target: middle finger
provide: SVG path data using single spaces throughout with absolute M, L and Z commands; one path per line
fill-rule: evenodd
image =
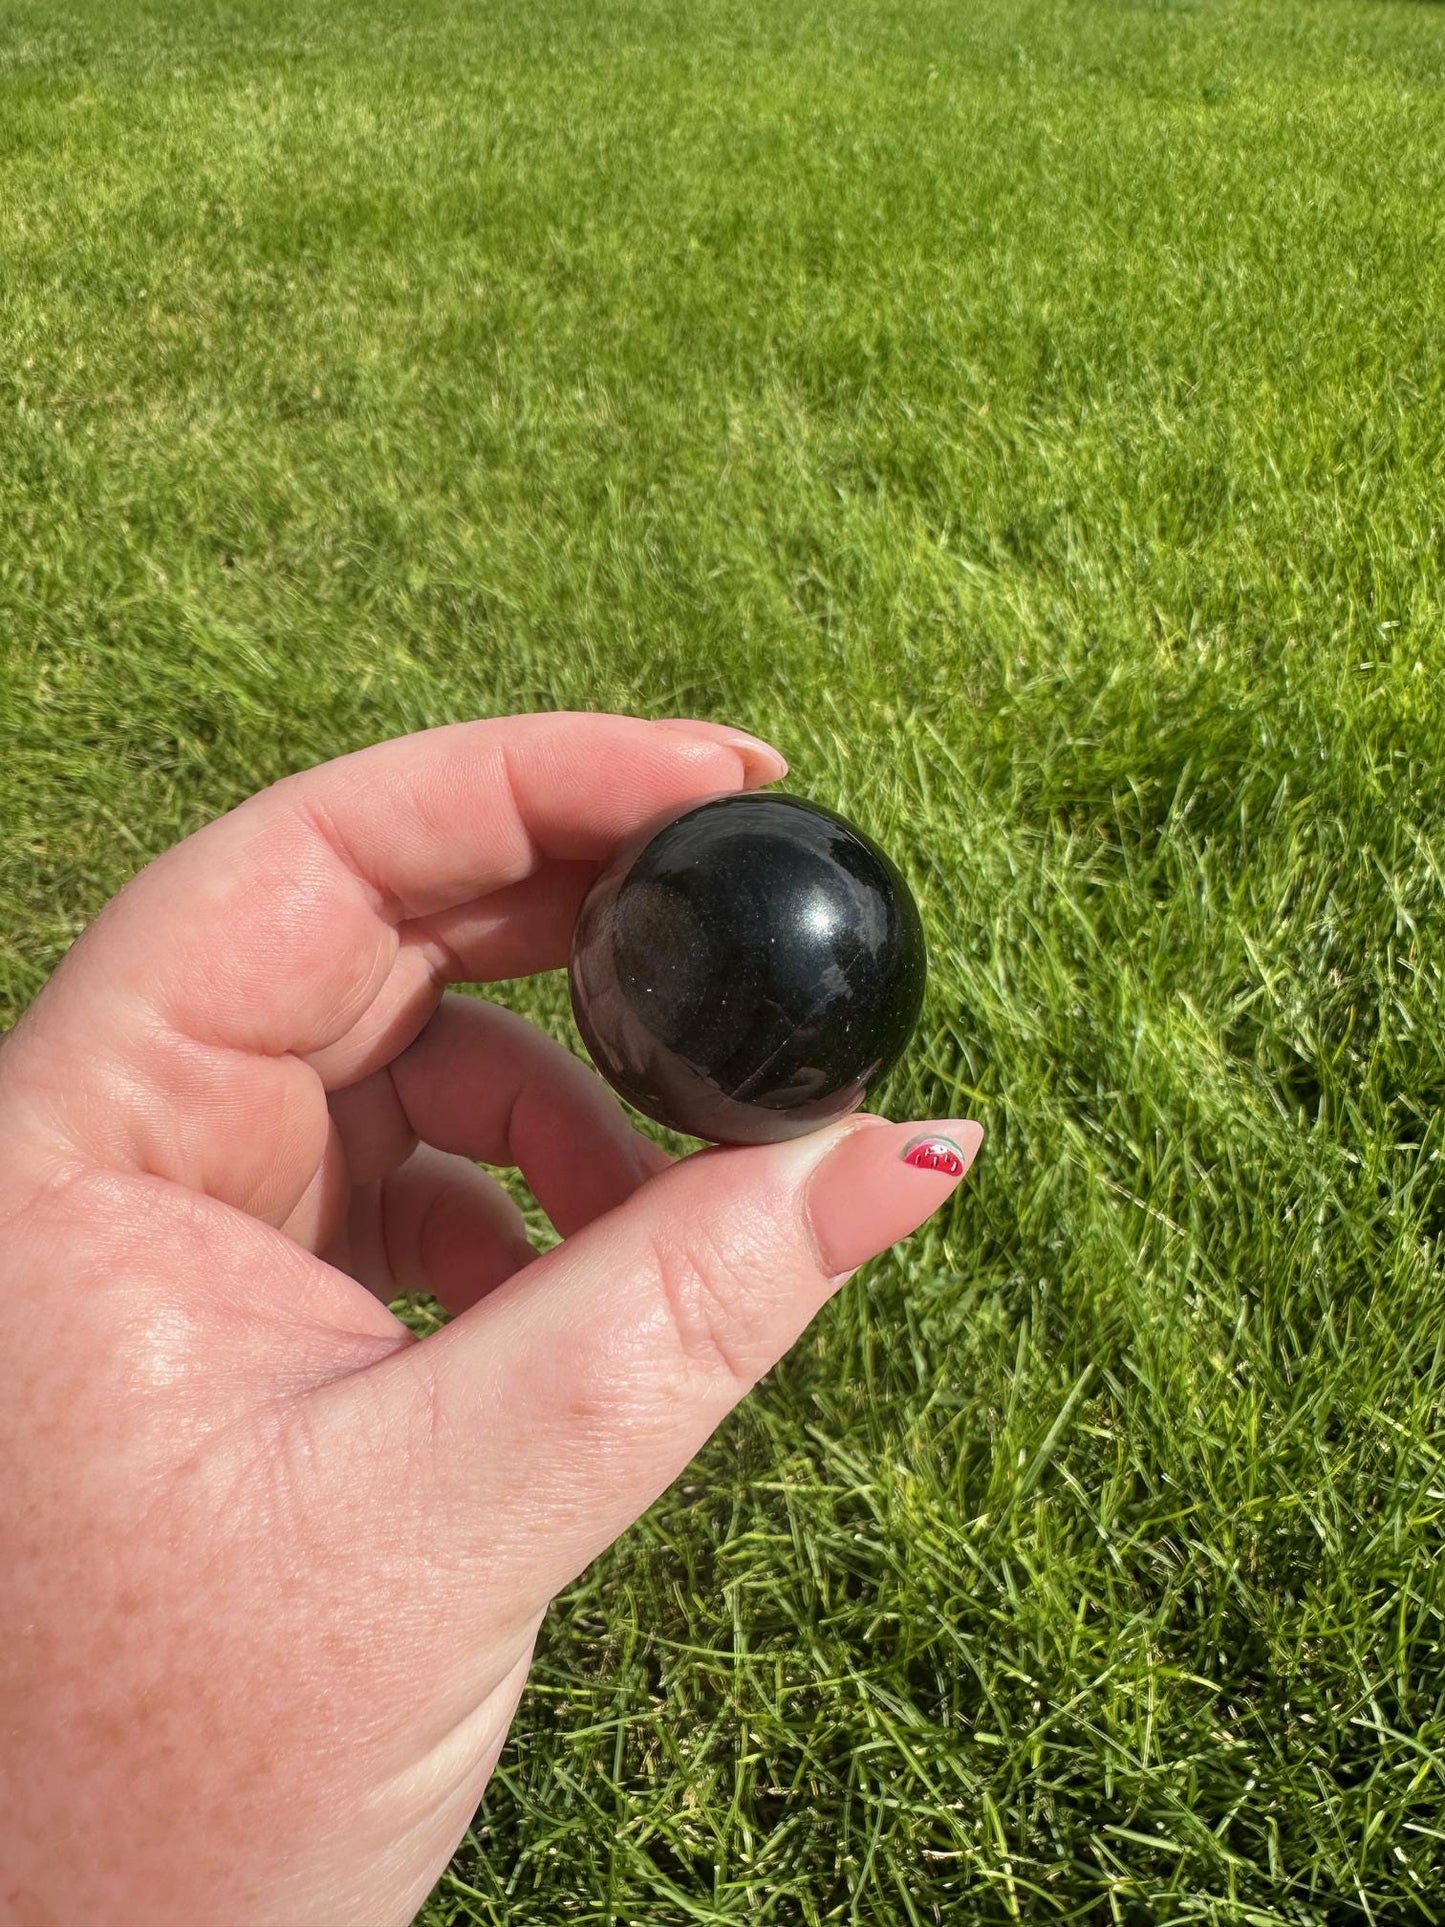
M 595 1071 L 525 1019 L 493 1003 L 447 993 L 415 1040 L 386 1067 L 342 1091 L 332 1092 L 330 1102 L 353 1184 L 368 1184 L 397 1168 L 419 1141 L 487 1164 L 517 1167 L 559 1234 L 565 1237 L 628 1198 L 641 1182 L 671 1162 L 664 1150 L 632 1127 L 619 1102 Z

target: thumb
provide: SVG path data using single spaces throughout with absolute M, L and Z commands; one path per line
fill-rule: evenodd
M 907 1235 L 945 1201 L 972 1163 L 984 1135 L 974 1122 L 906 1123 L 857 1116 L 829 1130 L 777 1145 L 707 1150 L 678 1162 L 433 1336 L 360 1374 L 391 1428 L 399 1418 L 423 1445 L 412 1488 L 452 1553 L 472 1547 L 481 1584 L 504 1586 L 510 1605 L 530 1611 L 572 1578 L 667 1487 L 729 1410 L 792 1344 L 820 1307 L 865 1260 Z

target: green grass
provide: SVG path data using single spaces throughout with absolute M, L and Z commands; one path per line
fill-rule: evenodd
M 430 1927 L 1003 1922 L 1445 1922 L 1445 1339 L 1441 901 L 1445 842 L 1445 10 L 1404 0 L 705 0 L 407 1 L 0 0 L 0 998 L 22 1008 L 89 915 L 150 854 L 283 772 L 378 737 L 473 714 L 565 705 L 721 716 L 772 735 L 793 759 L 794 786 L 853 813 L 898 854 L 924 897 L 934 965 L 925 1027 L 890 1109 L 983 1118 L 988 1151 L 949 1215 L 852 1285 L 664 1501 L 555 1608 L 504 1766 L 425 1918 Z M 568 1036 L 555 980 L 506 994 Z

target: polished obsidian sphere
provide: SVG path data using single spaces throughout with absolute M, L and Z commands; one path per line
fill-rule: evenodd
M 832 811 L 793 795 L 730 794 L 694 806 L 646 830 L 616 853 L 584 899 L 572 939 L 570 985 L 576 1023 L 597 1066 L 618 1092 L 644 1114 L 681 1132 L 718 1143 L 763 1143 L 802 1135 L 853 1110 L 904 1050 L 919 1015 L 925 982 L 925 951 L 920 916 L 904 879 L 872 840 Z

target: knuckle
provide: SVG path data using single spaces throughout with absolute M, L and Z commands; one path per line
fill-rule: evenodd
M 697 1373 L 724 1380 L 741 1391 L 749 1389 L 771 1362 L 766 1353 L 766 1330 L 756 1256 L 745 1239 L 722 1234 L 703 1224 L 676 1225 L 654 1234 L 653 1243 L 661 1306 L 677 1357 L 690 1377 Z

